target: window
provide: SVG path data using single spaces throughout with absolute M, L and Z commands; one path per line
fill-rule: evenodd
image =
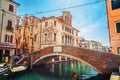
M 74 34 L 74 31 L 72 29 L 72 34 Z
M 120 33 L 120 22 L 117 22 L 116 25 L 116 29 L 117 33 Z
M 12 27 L 12 21 L 8 20 L 7 27 L 7 29 L 11 29 Z
M 54 21 L 54 26 L 56 26 L 56 21 Z
M 64 43 L 64 36 L 62 36 L 62 43 Z
M 65 37 L 65 42 L 67 45 L 67 34 Z
M 56 33 L 54 33 L 54 41 L 56 41 Z
M 120 0 L 112 0 L 111 2 L 112 6 L 112 10 L 120 8 Z
M 117 47 L 117 53 L 120 54 L 120 47 Z
M 11 35 L 10 38 L 10 42 L 13 43 L 13 35 Z
M 45 27 L 48 26 L 48 22 L 45 22 Z
M 9 11 L 13 12 L 14 7 L 12 7 L 14 6 L 10 4 L 9 7 Z
M 6 33 L 5 38 L 5 42 L 9 42 L 13 43 L 13 35 L 7 35 Z
M 62 30 L 64 30 L 64 26 L 62 26 Z
M 47 34 L 45 34 L 45 41 L 47 41 Z
M 76 31 L 76 36 L 78 36 L 78 33 Z

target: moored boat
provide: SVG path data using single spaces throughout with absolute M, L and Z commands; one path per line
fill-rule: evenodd
M 8 67 L 6 63 L 1 63 L 0 66 L 0 75 L 2 75 L 8 72 Z
M 17 67 L 13 67 L 11 70 L 11 72 L 18 72 L 26 70 L 28 67 L 29 66 L 15 66 Z

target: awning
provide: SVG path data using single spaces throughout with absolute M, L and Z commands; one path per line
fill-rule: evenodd
M 15 45 L 8 43 L 0 43 L 0 49 L 16 49 Z
M 15 47 L 11 46 L 0 46 L 0 49 L 17 49 Z

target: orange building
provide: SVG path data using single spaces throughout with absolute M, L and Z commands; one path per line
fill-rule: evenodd
M 110 42 L 112 53 L 116 54 L 120 54 L 120 0 L 106 0 L 106 2 L 107 6 L 106 4 L 107 9 L 108 21 L 109 26 L 109 30 Z
M 16 52 L 17 56 L 19 53 L 20 55 L 33 51 L 38 50 L 40 48 L 39 43 L 40 45 L 39 40 L 38 36 L 40 36 L 38 34 L 40 31 L 39 27 L 40 28 L 39 22 L 40 24 L 40 19 L 33 16 L 27 17 L 27 16 L 26 14 L 24 18 L 23 16 L 22 23 L 22 25 L 19 25 L 19 19 L 17 19 L 18 24 L 17 25 L 15 29 L 15 33 L 14 31 L 15 37 L 15 42 L 17 50 Z

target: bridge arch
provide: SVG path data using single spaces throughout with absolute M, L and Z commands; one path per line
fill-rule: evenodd
M 97 51 L 86 49 L 76 47 L 68 46 L 52 46 L 50 47 L 45 48 L 41 50 L 40 50 L 30 53 L 30 54 L 32 57 L 32 61 L 33 65 L 38 61 L 48 56 L 60 55 L 64 56 L 68 56 L 77 60 L 81 61 L 86 64 L 88 65 L 97 71 L 101 74 L 109 74 L 114 70 L 108 69 L 108 65 L 110 63 L 109 58 L 111 58 L 115 63 L 114 69 L 115 71 L 119 69 L 118 68 L 120 65 L 120 55 L 116 55 L 109 53 Z M 111 69 L 112 64 L 109 65 L 110 67 Z
M 47 57 L 58 56 L 62 56 L 75 59 L 75 60 L 80 61 L 92 68 L 101 74 L 103 73 L 97 69 L 93 66 L 85 61 L 81 60 L 83 59 L 77 58 L 76 57 L 66 54 L 62 53 L 56 54 L 58 53 L 51 53 L 53 54 L 48 54 L 43 56 L 39 58 L 35 61 L 34 60 L 33 65 L 37 63 L 39 61 Z

